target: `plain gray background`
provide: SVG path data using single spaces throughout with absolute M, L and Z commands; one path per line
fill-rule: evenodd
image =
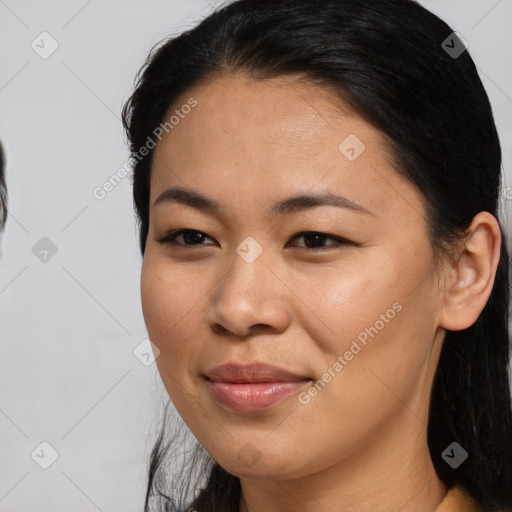
M 135 75 L 151 47 L 158 41 L 192 27 L 216 6 L 213 0 L 177 0 L 133 2 L 88 0 L 46 1 L 0 0 L 0 136 L 6 153 L 9 217 L 0 250 L 0 512 L 95 511 L 142 511 L 148 460 L 165 394 L 154 364 L 145 366 L 132 352 L 147 337 L 140 305 L 139 286 L 140 260 L 129 178 L 125 179 L 100 201 L 92 193 L 125 164 L 128 156 L 120 121 L 120 107 L 130 93 Z M 512 30 L 512 0 L 425 0 L 420 2 L 444 19 L 466 39 L 492 102 L 504 156 L 503 217 L 510 241 L 509 204 L 512 200 L 511 160 L 512 120 Z M 50 462 L 54 449 L 59 456 L 46 470 L 39 466 Z M 43 54 L 59 44 L 50 56 Z

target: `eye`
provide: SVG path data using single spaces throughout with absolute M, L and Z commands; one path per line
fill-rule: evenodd
M 202 232 L 196 230 L 188 229 L 181 229 L 168 232 L 163 236 L 155 239 L 158 243 L 179 246 L 185 246 L 204 245 L 200 243 L 205 237 L 210 238 Z M 185 243 L 176 242 L 176 240 L 179 236 L 183 236 L 183 240 Z
M 292 238 L 293 241 L 297 238 L 304 238 L 305 241 L 309 240 L 309 242 L 305 244 L 305 247 L 295 246 L 301 249 L 307 249 L 315 251 L 323 250 L 325 248 L 334 247 L 338 247 L 344 245 L 356 245 L 356 244 L 340 237 L 323 233 L 310 231 L 312 232 L 303 232 L 299 233 Z M 321 242 L 329 239 L 335 242 L 326 246 Z
M 290 239 L 294 240 L 298 238 L 302 238 L 306 241 L 305 246 L 292 246 L 300 249 L 304 249 L 318 252 L 330 247 L 337 247 L 345 245 L 359 245 L 354 242 L 349 241 L 340 237 L 318 232 L 311 231 L 307 232 L 300 232 Z M 156 239 L 157 243 L 172 245 L 180 247 L 190 247 L 204 245 L 203 241 L 207 238 L 213 240 L 204 233 L 200 231 L 189 229 L 178 229 L 170 232 Z M 330 240 L 334 242 L 327 245 L 322 244 L 326 240 Z M 183 242 L 177 241 L 178 237 L 183 237 Z

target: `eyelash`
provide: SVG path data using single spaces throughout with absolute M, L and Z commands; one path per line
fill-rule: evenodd
M 320 235 L 320 237 L 333 240 L 335 243 L 328 246 L 315 248 L 301 247 L 296 247 L 299 249 L 304 249 L 311 252 L 323 252 L 332 248 L 337 248 L 337 247 L 350 245 L 357 246 L 358 244 L 342 238 L 324 233 L 312 231 L 306 231 L 295 234 L 290 240 L 309 235 Z M 177 229 L 169 232 L 162 236 L 155 239 L 160 244 L 176 246 L 182 248 L 193 248 L 197 246 L 206 245 L 204 244 L 197 244 L 187 245 L 182 243 L 178 243 L 174 240 L 180 235 L 190 233 L 198 233 L 210 238 L 210 237 L 201 231 L 190 229 Z

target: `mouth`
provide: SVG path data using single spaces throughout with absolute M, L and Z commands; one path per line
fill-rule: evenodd
M 216 367 L 205 374 L 214 397 L 219 404 L 231 411 L 246 412 L 253 412 L 268 409 L 282 402 L 287 398 L 297 393 L 310 382 L 311 378 L 297 374 L 276 366 L 259 363 L 244 365 L 233 363 L 228 363 L 223 365 Z

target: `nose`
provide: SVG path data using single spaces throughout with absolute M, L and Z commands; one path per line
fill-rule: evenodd
M 208 322 L 211 328 L 216 334 L 241 338 L 245 338 L 258 333 L 275 334 L 283 332 L 289 326 L 291 318 L 289 296 L 290 290 L 280 278 L 276 269 L 264 252 L 254 261 L 249 263 L 235 253 L 231 262 L 231 266 L 219 283 L 211 297 L 212 304 L 208 311 Z

